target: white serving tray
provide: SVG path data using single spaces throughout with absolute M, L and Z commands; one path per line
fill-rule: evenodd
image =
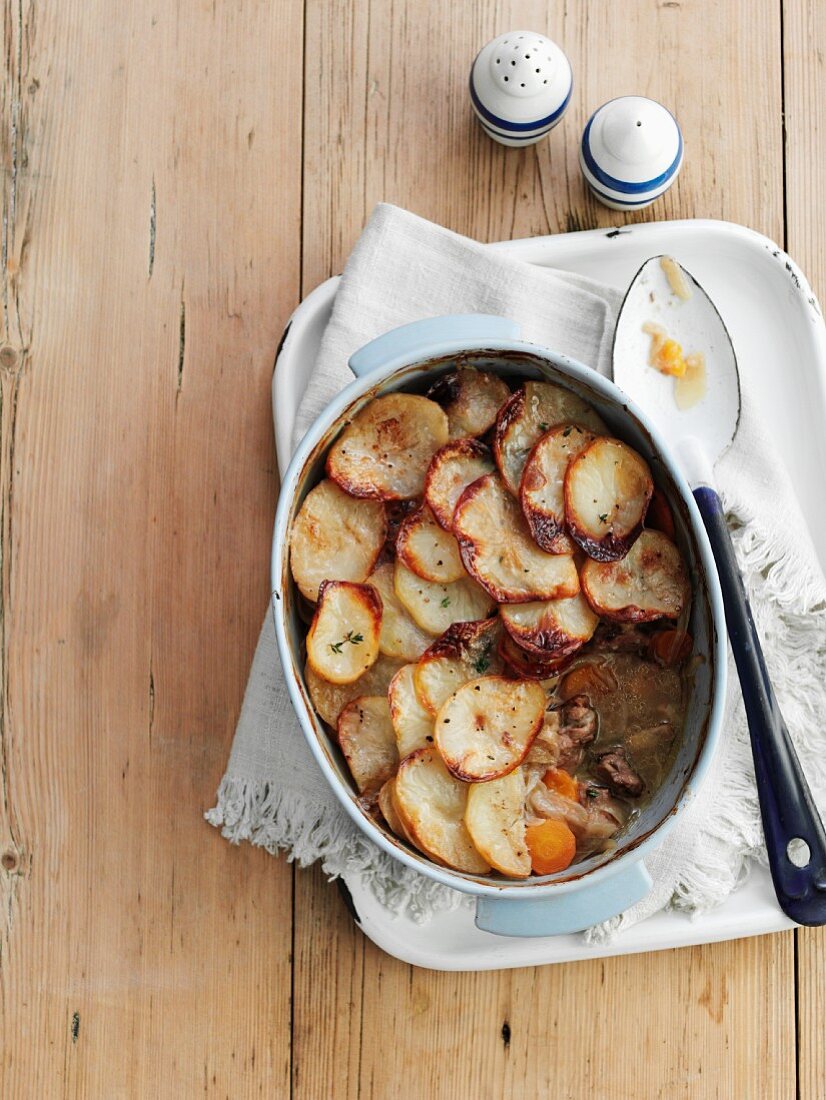
M 826 570 L 826 512 L 823 508 L 822 474 L 826 471 L 826 330 L 816 299 L 803 274 L 783 251 L 768 239 L 741 226 L 714 220 L 664 222 L 491 244 L 524 261 L 584 274 L 624 290 L 646 258 L 663 253 L 673 255 L 700 281 L 715 302 L 729 330 L 737 354 L 742 383 L 775 426 L 776 440 L 793 480 L 822 564 Z M 748 881 L 719 909 L 694 919 L 672 912 L 659 912 L 603 947 L 588 947 L 580 934 L 524 940 L 499 937 L 476 929 L 468 905 L 420 926 L 408 918 L 391 916 L 356 876 L 345 877 L 345 893 L 359 927 L 384 951 L 408 963 L 439 970 L 490 970 L 672 948 L 772 932 L 795 927 L 777 906 L 768 872 L 756 865 Z M 273 403 L 279 468 L 284 472 L 289 462 L 294 421 L 340 281 L 336 277 L 323 283 L 302 302 L 291 318 L 279 348 L 273 382 Z

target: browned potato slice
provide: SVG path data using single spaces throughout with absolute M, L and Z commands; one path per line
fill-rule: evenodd
M 604 423 L 591 406 L 569 390 L 547 382 L 527 381 L 500 410 L 497 420 L 494 441 L 494 455 L 506 486 L 514 496 L 518 496 L 522 473 L 530 451 L 541 436 L 551 428 L 562 423 L 578 423 L 598 434 L 607 431 Z
M 375 663 L 379 653 L 379 641 L 382 619 L 382 601 L 374 587 L 342 581 L 324 581 L 319 588 L 319 602 L 306 639 L 307 657 L 310 664 L 317 673 L 332 683 L 347 684 L 355 681 Z
M 488 447 L 472 439 L 461 439 L 450 443 L 438 451 L 431 462 L 425 481 L 425 499 L 440 526 L 447 531 L 451 531 L 456 503 L 466 487 L 478 478 L 496 469 Z
M 467 782 L 484 782 L 505 775 L 519 765 L 527 753 L 541 726 L 546 703 L 545 692 L 538 682 L 530 680 L 513 680 L 490 675 L 469 681 L 454 692 L 443 705 L 436 716 L 435 729 L 436 744 L 447 767 L 454 776 Z
M 350 684 L 333 684 L 318 675 L 307 662 L 303 675 L 312 704 L 320 718 L 330 726 L 335 728 L 340 714 L 345 706 L 360 695 L 386 695 L 390 681 L 402 665 L 399 661 L 380 655 L 376 662 L 357 680 Z
M 560 657 L 550 657 L 526 650 L 516 643 L 510 634 L 503 633 L 499 645 L 499 651 L 506 668 L 518 677 L 545 681 L 559 674 L 573 658 L 567 655 Z M 530 605 L 518 605 L 523 608 Z
M 403 839 L 408 839 L 396 807 L 393 791 L 394 778 L 390 778 L 383 785 L 378 794 L 378 806 L 388 826 L 395 834 Z
M 475 848 L 463 820 L 466 809 L 468 786 L 451 776 L 435 749 L 427 747 L 417 750 L 401 762 L 394 784 L 395 805 L 404 828 L 414 845 L 435 861 L 456 870 L 471 874 L 486 874 L 491 869 Z
M 565 477 L 565 515 L 569 533 L 589 556 L 598 561 L 614 561 L 625 555 L 639 534 L 653 489 L 653 482 L 648 465 L 638 453 L 619 440 L 607 438 L 597 438 L 570 462 Z
M 450 583 L 465 576 L 465 571 L 455 537 L 437 523 L 431 510 L 425 505 L 406 519 L 400 527 L 396 543 L 396 555 L 410 570 L 423 579 L 440 583 Z
M 599 621 L 586 600 L 579 593 L 572 597 L 562 599 L 508 606 L 501 609 L 501 616 L 504 627 L 518 646 L 541 657 L 564 658 L 574 653 L 593 636 Z
M 469 572 L 495 600 L 502 603 L 519 602 L 573 595 L 579 588 L 578 574 L 572 556 L 546 553 L 535 544 L 517 501 L 507 490 L 498 474 L 491 473 L 475 481 L 462 493 L 454 514 L 454 530 L 465 566 Z
M 616 562 L 587 561 L 582 571 L 583 592 L 596 613 L 617 622 L 646 622 L 662 618 L 677 619 L 689 603 L 691 590 L 687 571 L 678 548 L 661 532 L 647 529 L 642 532 L 625 557 Z
M 497 647 L 502 628 L 497 617 L 475 622 L 458 622 L 451 625 L 440 638 L 435 641 L 418 662 L 414 674 L 416 694 L 425 710 L 434 716 L 450 695 L 461 685 L 471 679 L 488 673 L 497 674 L 503 669 Z
M 592 432 L 578 424 L 562 424 L 552 429 L 540 438 L 529 455 L 520 484 L 520 503 L 533 538 L 542 549 L 550 553 L 572 554 L 577 546 L 565 532 L 564 478 L 570 460 L 582 451 L 595 437 Z
M 411 572 L 398 560 L 395 567 L 395 590 L 399 599 L 415 621 L 422 629 L 434 636 L 441 634 L 455 621 L 469 621 L 483 619 L 493 608 L 495 601 L 468 576 L 445 585 L 428 581 Z
M 402 758 L 433 741 L 434 717 L 421 703 L 416 692 L 414 678 L 416 664 L 407 664 L 400 669 L 391 682 L 388 691 L 388 696 L 391 720 L 395 733 L 399 754 Z
M 359 696 L 343 709 L 338 721 L 338 740 L 360 794 L 378 791 L 383 784 L 394 775 L 399 761 L 398 753 L 387 700 L 385 696 Z
M 388 779 L 381 791 L 378 792 L 378 809 L 382 811 L 382 816 L 394 833 L 410 844 L 412 843 L 406 831 L 404 822 L 402 821 L 396 806 L 395 779 Z
M 435 452 L 448 441 L 448 423 L 446 414 L 436 403 L 422 396 L 403 393 L 395 393 L 374 399 L 359 412 L 329 450 L 326 465 L 328 475 L 353 496 L 389 500 L 410 499 L 422 495 L 428 465 Z
M 318 587 L 323 580 L 333 579 L 364 582 L 377 560 L 385 538 L 386 523 L 384 507 L 380 502 L 355 499 L 346 493 L 333 481 L 324 480 L 312 489 L 303 502 L 293 522 L 290 541 L 290 561 L 293 577 L 301 593 L 314 603 L 318 597 Z
M 376 569 L 369 577 L 368 583 L 376 588 L 381 598 L 383 607 L 379 645 L 379 651 L 387 656 L 413 662 L 431 645 L 432 638 L 416 624 L 398 598 L 395 591 L 395 566 L 388 562 Z
M 470 786 L 465 814 L 465 824 L 476 848 L 493 869 L 509 877 L 524 878 L 531 874 L 531 858 L 526 844 L 524 812 L 526 785 L 522 768 L 518 767 L 507 775 L 491 781 Z
M 470 368 L 462 368 L 442 377 L 429 392 L 428 396 L 440 403 L 448 415 L 450 438 L 455 439 L 482 435 L 494 424 L 499 409 L 511 394 L 506 382 L 495 374 Z

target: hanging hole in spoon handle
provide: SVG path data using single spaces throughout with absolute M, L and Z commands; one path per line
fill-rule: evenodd
M 730 538 L 720 498 L 713 489 L 702 485 L 693 492 L 707 531 L 719 573 L 729 635 L 741 685 L 749 727 L 758 793 L 771 873 L 780 907 L 792 920 L 805 925 L 826 925 L 826 834 L 773 691 Z

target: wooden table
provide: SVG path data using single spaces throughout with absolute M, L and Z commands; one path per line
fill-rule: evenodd
M 453 1098 L 824 1097 L 826 935 L 810 930 L 687 950 L 506 973 L 445 975 L 414 970 L 383 955 L 353 927 L 335 888 L 256 849 L 231 847 L 202 821 L 223 770 L 268 592 L 267 553 L 278 487 L 267 392 L 279 333 L 299 298 L 341 266 L 374 203 L 388 199 L 482 241 L 610 225 L 623 220 L 586 197 L 577 165 L 577 142 L 586 114 L 611 96 L 639 91 L 675 108 L 684 129 L 687 162 L 675 188 L 638 218 L 718 217 L 746 223 L 784 244 L 824 294 L 826 8 L 821 0 L 572 0 L 568 4 L 499 0 L 132 0 L 4 0 L 2 114 L 2 339 L 0 343 L 0 521 L 2 528 L 0 731 L 0 1096 L 139 1097 Z M 473 54 L 489 37 L 517 26 L 547 31 L 572 57 L 576 88 L 569 116 L 549 140 L 527 150 L 505 150 L 486 139 L 471 119 L 464 81 Z

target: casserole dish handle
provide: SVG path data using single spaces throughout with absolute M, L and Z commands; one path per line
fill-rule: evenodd
M 463 314 L 422 319 L 393 329 L 376 338 L 358 350 L 350 357 L 349 366 L 354 375 L 361 378 L 398 357 L 438 355 L 442 353 L 441 345 L 477 344 L 482 341 L 518 340 L 521 334 L 520 326 L 515 322 L 499 316 L 482 314 Z
M 644 898 L 652 888 L 652 879 L 643 863 L 639 861 L 590 887 L 555 896 L 536 899 L 486 896 L 477 898 L 475 923 L 478 928 L 499 935 L 517 937 L 540 937 L 578 932 L 617 915 Z

